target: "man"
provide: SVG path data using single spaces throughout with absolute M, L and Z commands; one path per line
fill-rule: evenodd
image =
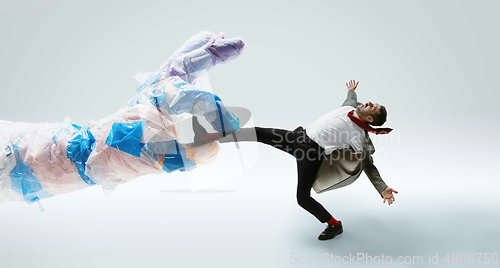
M 342 223 L 338 221 L 319 203 L 310 196 L 311 189 L 315 184 L 315 191 L 320 192 L 345 186 L 355 181 L 363 170 L 382 197 L 389 205 L 396 201 L 393 194 L 398 192 L 387 186 L 380 176 L 371 156 L 374 150 L 367 132 L 379 134 L 389 133 L 392 129 L 373 129 L 370 125 L 379 126 L 385 123 L 387 114 L 385 107 L 379 104 L 369 102 L 365 104 L 358 103 L 355 91 L 359 82 L 352 80 L 346 83 L 348 90 L 348 96 L 342 107 L 320 118 L 305 130 L 301 126 L 292 131 L 272 128 L 243 128 L 235 133 L 236 139 L 231 135 L 221 135 L 221 133 L 209 133 L 200 125 L 194 116 L 193 121 L 193 129 L 195 133 L 195 144 L 203 144 L 217 139 L 221 142 L 250 141 L 257 141 L 267 144 L 291 154 L 296 158 L 298 174 L 297 201 L 299 205 L 317 218 L 320 222 L 329 224 L 319 236 L 318 240 L 325 240 L 332 239 L 343 232 Z M 342 174 L 338 172 L 329 174 L 329 164 L 333 166 L 330 170 L 335 170 L 336 165 L 344 165 Z M 332 160 L 331 156 L 342 152 L 344 157 L 348 151 L 350 157 Z M 321 168 L 322 174 L 318 176 Z

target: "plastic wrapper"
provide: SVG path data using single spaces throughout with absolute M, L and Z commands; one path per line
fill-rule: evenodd
M 196 147 L 191 143 L 183 141 L 178 132 L 178 124 L 193 115 L 204 116 L 216 131 L 230 133 L 239 130 L 239 120 L 223 104 L 220 98 L 212 93 L 197 88 L 195 84 L 206 72 L 217 64 L 223 63 L 239 57 L 245 44 L 240 38 L 226 39 L 222 33 L 217 36 L 209 32 L 201 32 L 187 40 L 155 73 L 139 73 L 134 76 L 142 84 L 136 91 L 136 96 L 124 107 L 114 114 L 96 122 L 91 122 L 86 126 L 79 126 L 66 117 L 64 123 L 47 124 L 31 124 L 18 122 L 0 121 L 0 201 L 21 200 L 32 203 L 51 196 L 70 192 L 100 184 L 105 192 L 109 193 L 119 185 L 142 175 L 191 170 L 202 164 L 212 162 L 219 150 L 218 141 Z

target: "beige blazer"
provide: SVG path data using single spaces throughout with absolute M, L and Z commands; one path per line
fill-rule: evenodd
M 331 154 L 326 156 L 317 174 L 315 182 L 313 184 L 313 188 L 317 193 L 321 193 L 346 186 L 354 182 L 361 174 L 363 170 L 380 195 L 387 186 L 381 177 L 377 169 L 374 165 L 372 155 L 376 151 L 370 139 L 367 131 L 365 131 L 365 141 L 362 152 L 356 152 L 350 149 L 344 150 L 334 150 Z M 342 106 L 351 106 L 356 107 L 362 103 L 357 102 L 357 96 L 354 90 L 349 90 L 347 98 Z

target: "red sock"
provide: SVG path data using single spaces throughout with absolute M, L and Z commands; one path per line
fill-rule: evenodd
M 338 225 L 341 223 L 338 221 L 332 216 L 332 217 L 327 223 L 330 225 Z

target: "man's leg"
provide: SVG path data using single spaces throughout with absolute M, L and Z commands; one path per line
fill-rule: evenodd
M 323 160 L 323 149 L 316 143 L 309 138 L 301 128 L 294 131 L 290 131 L 279 129 L 261 128 L 257 127 L 254 129 L 243 129 L 238 132 L 238 141 L 258 141 L 267 144 L 291 154 L 296 158 L 297 162 L 298 181 L 297 190 L 297 201 L 299 205 L 317 218 L 321 223 L 328 223 L 328 227 L 318 238 L 321 240 L 331 239 L 342 232 L 342 226 L 321 204 L 311 197 L 311 189 Z M 229 136 L 222 138 L 226 142 L 235 142 L 234 138 Z
M 316 217 L 320 222 L 324 223 L 330 220 L 332 216 L 324 207 L 313 198 L 311 196 L 311 190 L 320 166 L 321 166 L 322 161 L 320 158 L 319 160 L 297 159 L 297 166 L 298 178 L 297 193 L 296 195 L 298 204 L 303 208 Z
M 254 127 L 256 128 L 244 128 L 237 132 L 237 141 L 256 141 L 267 144 L 291 154 L 297 159 L 298 182 L 297 191 L 297 201 L 299 205 L 317 218 L 320 222 L 324 223 L 330 220 L 332 216 L 322 205 L 312 198 L 310 192 L 318 171 L 322 162 L 322 149 L 315 143 L 304 137 L 300 141 L 299 135 L 306 135 L 303 133 L 279 129 Z M 233 142 L 236 140 L 230 135 L 229 135 L 218 140 L 222 143 L 227 142 Z
M 233 134 L 229 134 L 223 137 L 217 139 L 222 143 L 234 142 L 251 141 L 255 141 L 269 145 L 288 153 L 293 154 L 293 147 L 296 140 L 294 131 L 289 131 L 289 130 L 270 128 L 253 127 L 249 128 L 243 128 Z M 213 136 L 214 140 L 217 137 Z
M 319 240 L 327 240 L 332 239 L 343 232 L 341 222 L 336 220 L 321 204 L 311 197 L 311 190 L 317 174 L 322 162 L 322 158 L 316 159 L 309 159 L 297 159 L 298 178 L 297 193 L 297 201 L 299 205 L 317 218 L 321 223 L 328 223 L 327 227 L 318 237 Z M 314 149 L 312 152 L 317 153 Z M 314 154 L 310 154 L 311 157 Z
M 297 189 L 297 201 L 300 206 L 316 217 L 322 223 L 328 222 L 328 226 L 320 235 L 317 239 L 324 240 L 331 239 L 343 232 L 341 222 L 337 221 L 321 204 L 311 197 L 311 189 L 323 159 L 323 149 L 306 135 L 304 130 L 300 128 L 294 131 L 280 129 L 253 127 L 255 128 L 243 128 L 235 133 L 236 137 L 231 134 L 221 138 L 218 133 L 209 134 L 209 140 L 213 140 L 217 139 L 222 143 L 241 141 L 256 141 L 267 144 L 291 154 L 297 159 L 298 182 Z

